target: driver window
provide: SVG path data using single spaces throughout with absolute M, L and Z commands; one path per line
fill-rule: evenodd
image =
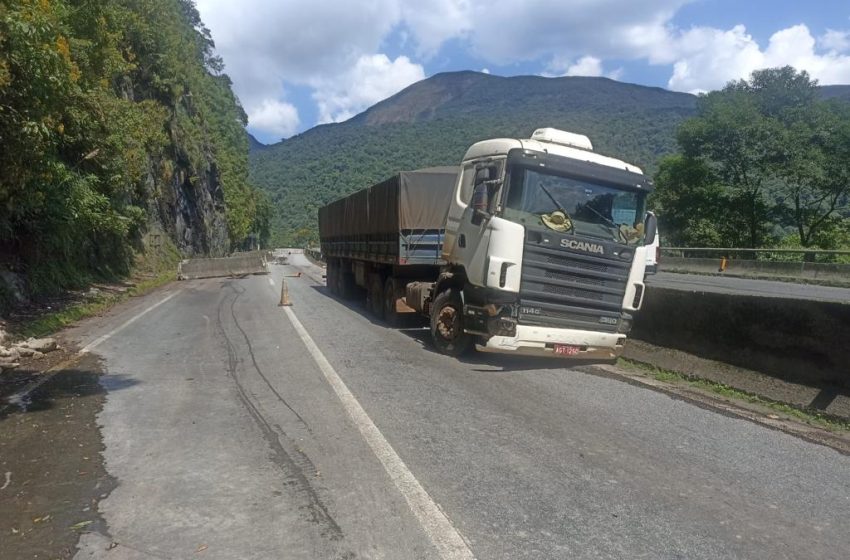
M 460 200 L 468 206 L 471 201 L 473 192 L 473 188 L 476 171 L 475 165 L 468 164 L 463 167 L 463 172 L 460 191 Z

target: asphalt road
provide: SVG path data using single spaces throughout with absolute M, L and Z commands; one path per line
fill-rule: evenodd
M 647 280 L 647 285 L 680 290 L 742 295 L 850 303 L 850 288 L 823 286 L 819 285 L 733 277 L 711 276 L 666 272 L 659 272 L 654 275 L 650 275 Z
M 564 367 L 564 363 L 477 356 L 462 362 L 431 351 L 424 328 L 390 329 L 371 320 L 360 308 L 330 297 L 315 270 L 302 256 L 292 255 L 293 266 L 273 266 L 271 275 L 177 283 L 98 320 L 85 322 L 70 334 L 103 360 L 105 400 L 99 419 L 106 470 L 116 487 L 98 505 L 104 528 L 82 534 L 76 558 L 352 559 L 357 558 L 689 558 L 848 558 L 850 547 L 850 456 L 584 368 Z M 277 307 L 283 273 L 310 272 L 287 280 L 293 307 Z

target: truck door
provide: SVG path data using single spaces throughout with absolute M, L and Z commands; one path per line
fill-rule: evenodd
M 490 235 L 488 227 L 489 218 L 481 212 L 477 212 L 472 202 L 476 176 L 481 176 L 482 170 L 489 169 L 491 181 L 501 180 L 503 166 L 501 162 L 488 161 L 475 164 L 468 164 L 464 167 L 460 185 L 455 194 L 456 198 L 449 212 L 447 222 L 445 247 L 450 252 L 443 257 L 450 263 L 464 266 L 469 282 L 480 287 L 486 285 L 488 247 Z M 492 215 L 496 207 L 498 192 L 494 191 L 490 194 L 488 213 Z

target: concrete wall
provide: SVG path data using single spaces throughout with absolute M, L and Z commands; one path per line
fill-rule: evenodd
M 723 275 L 748 277 L 768 277 L 800 279 L 850 285 L 850 265 L 846 264 L 787 262 L 772 262 L 741 259 L 732 259 L 727 262 L 727 267 Z M 720 258 L 692 258 L 670 257 L 663 256 L 660 265 L 661 270 L 675 272 L 685 272 L 709 274 L 719 274 Z
M 259 274 L 268 272 L 267 268 L 268 252 L 264 251 L 255 251 L 251 252 L 237 253 L 229 257 L 213 258 L 187 259 L 178 264 L 178 279 L 184 280 L 216 277 L 237 276 L 252 274 Z
M 651 287 L 647 291 L 642 309 L 635 322 L 632 337 L 655 345 L 678 349 L 703 357 L 766 373 L 786 380 L 809 384 L 828 384 L 850 388 L 850 305 L 836 303 L 692 292 Z

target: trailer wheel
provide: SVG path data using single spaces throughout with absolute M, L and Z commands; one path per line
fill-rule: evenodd
M 331 294 L 338 294 L 338 289 L 337 282 L 338 268 L 337 264 L 333 260 L 329 260 L 327 264 L 326 271 L 326 285 Z
M 383 283 L 380 276 L 375 274 L 369 276 L 368 302 L 367 300 L 369 311 L 377 318 L 382 320 L 384 313 L 384 296 Z
M 437 349 L 440 353 L 452 356 L 460 356 L 470 348 L 472 337 L 463 331 L 463 306 L 459 291 L 455 288 L 449 288 L 436 296 L 431 308 L 430 322 L 432 338 Z
M 391 277 L 386 280 L 384 287 L 384 293 L 383 304 L 384 308 L 383 313 L 384 319 L 387 324 L 392 327 L 398 327 L 401 318 L 396 309 L 397 291 L 395 279 Z
M 356 285 L 354 279 L 354 275 L 351 271 L 339 271 L 338 278 L 339 294 L 341 298 L 349 300 L 355 297 Z

